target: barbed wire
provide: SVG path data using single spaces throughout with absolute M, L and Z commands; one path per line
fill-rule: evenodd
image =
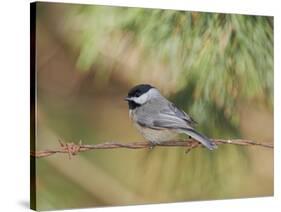
M 126 143 L 114 142 L 109 142 L 97 144 L 89 145 L 91 144 L 82 144 L 81 139 L 78 144 L 72 143 L 65 143 L 59 138 L 60 148 L 58 149 L 48 150 L 30 151 L 31 156 L 38 158 L 50 156 L 59 153 L 68 154 L 70 158 L 78 153 L 83 152 L 101 149 L 114 149 L 118 148 L 133 149 L 151 149 L 157 147 L 182 147 L 186 148 L 185 154 L 191 150 L 198 147 L 203 147 L 203 145 L 197 141 L 192 139 L 188 139 L 183 141 L 169 141 L 153 145 L 150 143 L 145 141 L 141 142 Z M 212 139 L 213 142 L 218 145 L 229 145 L 252 146 L 258 146 L 266 148 L 274 149 L 274 145 L 273 144 L 254 142 L 256 141 L 241 139 L 233 139 L 229 140 L 221 139 Z

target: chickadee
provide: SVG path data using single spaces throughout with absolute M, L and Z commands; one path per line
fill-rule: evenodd
M 178 108 L 164 97 L 161 94 L 156 88 L 148 84 L 141 84 L 134 87 L 129 91 L 128 95 L 124 100 L 128 101 L 129 111 L 129 117 L 133 120 L 135 125 L 144 138 L 149 141 L 153 145 L 158 144 L 162 142 L 168 141 L 174 138 L 179 134 L 183 133 L 188 135 L 194 139 L 198 141 L 210 150 L 217 148 L 216 144 L 208 138 L 194 129 L 194 126 L 196 123 L 192 118 L 183 111 Z

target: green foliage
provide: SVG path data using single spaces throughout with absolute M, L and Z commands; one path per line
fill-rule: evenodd
M 215 132 L 217 128 L 225 126 L 224 134 L 233 135 L 239 135 L 237 128 L 239 124 L 238 109 L 237 105 L 239 101 L 247 101 L 255 98 L 262 101 L 271 106 L 273 98 L 273 18 L 269 17 L 191 12 L 181 11 L 134 8 L 120 8 L 97 6 L 93 7 L 83 6 L 72 13 L 73 17 L 78 18 L 85 25 L 77 27 L 82 31 L 75 40 L 80 51 L 80 55 L 77 63 L 80 70 L 89 70 L 92 64 L 100 64 L 102 60 L 100 52 L 108 42 L 114 52 L 118 47 L 121 37 L 129 34 L 132 39 L 131 44 L 141 49 L 141 67 L 136 67 L 136 72 L 142 72 L 151 62 L 163 64 L 168 71 L 177 80 L 176 93 L 172 98 L 181 102 L 181 106 L 193 114 L 202 114 L 195 117 L 200 123 L 214 122 L 214 127 L 202 126 L 214 136 L 224 132 Z M 113 57 L 113 61 L 125 52 L 121 51 Z M 104 72 L 107 66 L 105 61 L 103 65 L 103 75 L 111 73 Z M 68 20 L 72 22 L 73 18 Z

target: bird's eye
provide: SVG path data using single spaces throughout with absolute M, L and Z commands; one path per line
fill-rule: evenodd
M 139 91 L 138 90 L 135 94 L 136 97 L 139 97 L 141 95 Z

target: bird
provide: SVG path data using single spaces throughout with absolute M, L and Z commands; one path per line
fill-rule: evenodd
M 190 116 L 180 109 L 173 103 L 164 97 L 157 88 L 149 84 L 139 84 L 130 89 L 127 96 L 123 99 L 128 102 L 129 112 L 129 116 L 132 120 L 137 129 L 147 141 L 149 141 L 152 146 L 154 146 L 173 139 L 180 134 L 185 134 L 199 142 L 205 147 L 210 150 L 213 150 L 217 148 L 217 145 L 207 137 L 196 130 L 194 125 L 198 123 Z

